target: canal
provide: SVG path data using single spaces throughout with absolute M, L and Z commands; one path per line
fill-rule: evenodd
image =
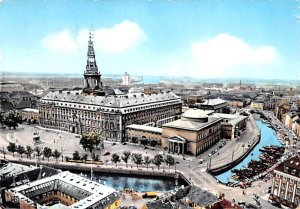
M 98 172 L 94 172 L 93 175 L 93 179 L 99 183 L 113 188 L 117 190 L 122 190 L 128 188 L 138 192 L 159 191 L 169 191 L 175 189 L 176 185 L 176 181 L 174 178 L 168 177 L 164 177 L 142 176 L 130 176 L 123 174 L 118 174 Z M 90 173 L 88 172 L 83 172 L 81 173 L 77 171 L 76 173 L 80 175 L 87 176 L 85 177 L 90 178 Z M 184 180 L 180 179 L 178 181 L 178 186 L 185 185 L 186 187 L 187 183 Z
M 275 130 L 270 127 L 264 122 L 261 120 L 256 120 L 257 125 L 261 131 L 261 139 L 260 141 L 244 160 L 234 167 L 227 171 L 223 173 L 216 176 L 215 177 L 220 181 L 224 183 L 226 183 L 229 181 L 233 182 L 235 180 L 231 179 L 231 178 L 233 174 L 230 170 L 236 169 L 240 169 L 244 167 L 247 167 L 248 163 L 252 160 L 259 160 L 259 155 L 262 153 L 258 150 L 261 149 L 263 146 L 268 145 L 266 146 L 274 145 L 281 146 L 281 145 L 277 136 Z

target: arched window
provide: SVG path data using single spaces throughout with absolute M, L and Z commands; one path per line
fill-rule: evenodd
M 112 121 L 110 124 L 110 130 L 114 130 L 114 123 Z

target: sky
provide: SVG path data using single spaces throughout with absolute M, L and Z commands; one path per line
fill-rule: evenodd
M 92 29 L 97 63 L 101 74 L 121 74 L 125 72 L 134 75 L 186 76 L 196 78 L 253 78 L 276 79 L 300 79 L 300 20 L 300 2 L 296 0 L 59 0 L 0 0 L 0 71 L 16 72 L 45 73 L 84 74 L 88 41 L 88 33 Z

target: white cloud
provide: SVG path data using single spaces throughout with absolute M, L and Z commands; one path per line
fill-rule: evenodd
M 111 53 L 122 53 L 140 44 L 146 40 L 146 36 L 144 32 L 137 23 L 126 20 L 118 24 L 117 24 L 110 28 L 102 28 L 93 30 L 94 37 L 94 41 L 95 47 L 104 51 Z M 42 43 L 46 48 L 52 49 L 61 50 L 65 52 L 73 52 L 77 50 L 82 47 L 86 48 L 89 35 L 89 29 L 84 29 L 80 30 L 75 38 L 72 37 L 68 30 L 66 29 L 59 33 L 47 35 L 47 36 L 43 38 Z
M 211 72 L 229 76 L 235 72 L 243 71 L 243 67 L 253 67 L 253 68 L 271 64 L 278 58 L 278 54 L 275 48 L 269 46 L 265 46 L 253 47 L 248 44 L 243 40 L 225 33 L 222 33 L 211 39 L 206 41 L 203 41 L 192 44 L 191 49 L 194 58 L 197 66 L 201 72 L 211 73 Z
M 44 47 L 54 50 L 62 51 L 66 53 L 75 52 L 77 49 L 76 43 L 69 31 L 66 29 L 64 29 L 64 30 L 58 33 L 49 34 L 42 39 L 42 43 Z

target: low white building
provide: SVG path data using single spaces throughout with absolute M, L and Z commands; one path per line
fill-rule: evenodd
M 112 205 L 117 209 L 120 205 L 120 194 L 114 189 L 69 172 L 65 171 L 58 174 L 29 183 L 23 185 L 6 191 L 5 196 L 7 202 L 18 204 L 20 209 L 42 209 L 47 208 L 51 209 L 58 208 L 71 208 L 84 209 L 88 208 L 92 209 L 101 208 L 107 208 Z

